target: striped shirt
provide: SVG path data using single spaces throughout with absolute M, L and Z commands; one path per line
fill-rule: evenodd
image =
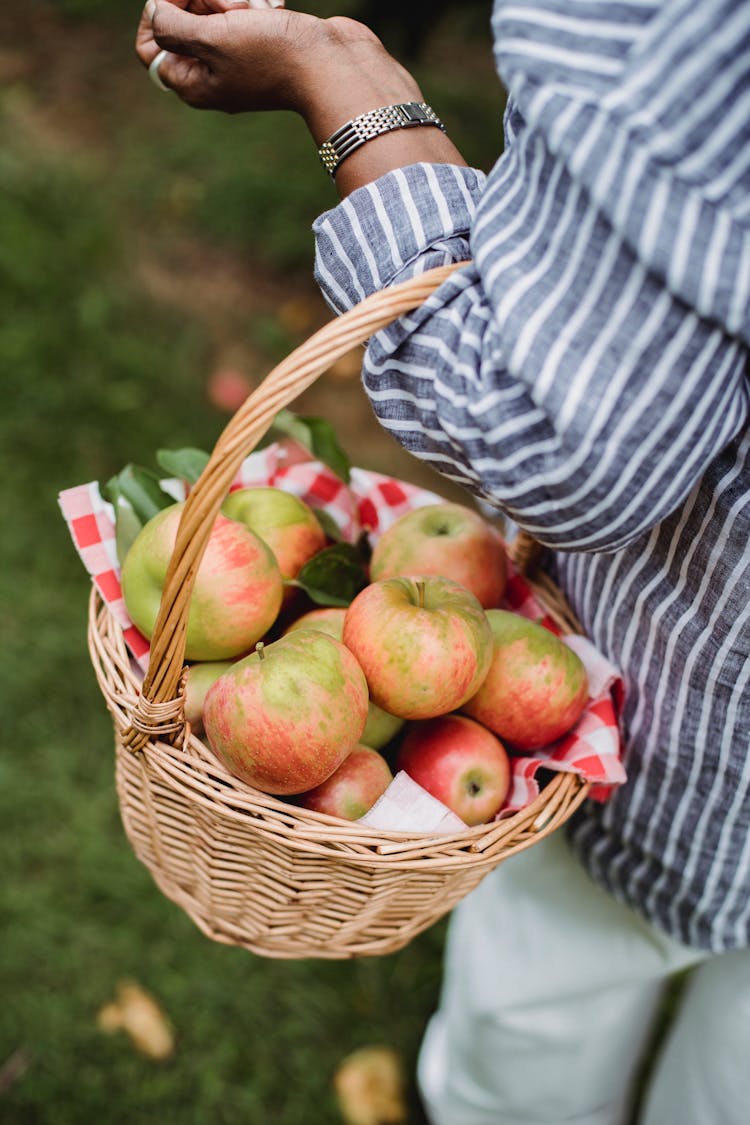
M 497 0 L 492 17 L 497 68 L 509 95 L 503 154 L 489 174 L 457 166 L 419 164 L 395 171 L 360 189 L 316 221 L 316 276 L 332 307 L 342 311 L 375 290 L 445 262 L 470 259 L 421 308 L 372 338 L 365 357 L 364 382 L 379 420 L 407 449 L 506 514 L 551 548 L 550 565 L 592 641 L 623 671 L 627 690 L 623 721 L 629 782 L 604 806 L 588 802 L 569 828 L 574 849 L 595 879 L 658 926 L 688 944 L 717 951 L 746 946 L 750 937 L 750 458 L 748 351 L 750 344 L 750 4 L 737 0 Z

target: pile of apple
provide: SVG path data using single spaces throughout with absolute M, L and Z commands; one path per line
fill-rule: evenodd
M 501 608 L 508 569 L 503 541 L 493 526 L 471 509 L 447 501 L 416 509 L 398 519 L 376 542 L 369 564 L 368 582 L 346 607 L 310 608 L 290 583 L 310 559 L 327 546 L 327 535 L 311 508 L 295 496 L 275 487 L 256 487 L 230 493 L 216 521 L 198 572 L 188 615 L 186 718 L 232 774 L 262 792 L 289 798 L 304 807 L 354 821 L 363 815 L 387 788 L 395 772 L 402 769 L 470 826 L 491 820 L 505 801 L 510 782 L 509 754 L 548 745 L 568 731 L 578 719 L 588 698 L 587 674 L 579 658 L 545 627 Z M 149 520 L 129 549 L 122 568 L 123 597 L 132 620 L 146 636 L 151 637 L 183 504 L 175 504 Z

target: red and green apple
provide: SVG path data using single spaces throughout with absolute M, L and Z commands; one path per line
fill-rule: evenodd
M 373 582 L 358 594 L 345 612 L 343 642 L 353 652 L 364 671 L 372 700 L 390 714 L 406 719 L 429 718 L 457 709 L 477 691 L 488 671 L 491 658 L 492 635 L 486 615 L 477 599 L 464 587 L 449 579 L 429 575 L 420 577 L 396 577 Z
M 391 770 L 383 756 L 369 746 L 360 744 L 354 747 L 338 768 L 320 785 L 303 795 L 298 802 L 304 808 L 348 820 L 358 820 L 371 808 L 388 787 L 392 779 Z
M 280 795 L 298 794 L 313 789 L 329 777 L 360 740 L 367 714 L 368 693 L 364 675 L 353 655 L 344 645 L 318 630 L 297 630 L 268 645 L 257 645 L 256 651 L 231 666 L 209 689 L 204 704 L 204 726 L 210 747 L 232 774 L 263 792 Z
M 507 561 L 504 543 L 498 532 L 478 512 L 457 503 L 442 502 L 417 508 L 405 514 L 383 532 L 373 548 L 370 569 L 372 581 L 400 575 L 437 575 L 451 579 L 470 589 L 484 608 L 497 606 L 501 601 L 507 582 Z
M 588 680 L 585 668 L 579 657 L 547 628 L 518 614 L 503 610 L 488 610 L 487 615 L 493 635 L 492 656 L 489 672 L 479 689 L 462 707 L 463 711 L 485 725 L 518 750 L 533 750 L 553 742 L 569 731 L 581 715 L 588 700 Z
M 279 613 L 283 596 L 283 580 L 274 556 L 264 541 L 241 524 L 219 514 L 212 528 L 206 549 L 198 569 L 189 607 L 185 656 L 187 660 L 199 662 L 230 659 L 248 651 L 269 629 Z M 168 568 L 173 551 L 184 503 L 179 503 L 159 511 L 140 531 L 129 550 L 122 569 L 121 581 L 124 601 L 131 619 L 146 637 L 152 637 Z

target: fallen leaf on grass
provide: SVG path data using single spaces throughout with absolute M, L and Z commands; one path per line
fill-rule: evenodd
M 370 1046 L 358 1050 L 347 1057 L 339 1064 L 333 1080 L 341 1111 L 347 1125 L 400 1125 L 405 1122 L 407 1112 L 404 1095 L 404 1079 L 402 1062 L 399 1055 L 387 1046 Z
M 23 1048 L 17 1048 L 0 1067 L 0 1096 L 7 1094 L 15 1083 L 21 1079 L 31 1065 L 31 1055 Z
M 169 1022 L 154 999 L 137 982 L 123 981 L 118 984 L 116 999 L 101 1008 L 97 1015 L 98 1028 L 107 1034 L 122 1030 L 128 1034 L 137 1050 L 152 1059 L 163 1060 L 171 1056 L 174 1050 L 174 1036 Z

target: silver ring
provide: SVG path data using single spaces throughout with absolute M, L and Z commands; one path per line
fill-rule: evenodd
M 154 84 L 161 90 L 165 92 L 172 92 L 170 88 L 164 83 L 159 73 L 159 68 L 162 63 L 169 52 L 162 48 L 154 58 L 148 68 L 149 76 Z

